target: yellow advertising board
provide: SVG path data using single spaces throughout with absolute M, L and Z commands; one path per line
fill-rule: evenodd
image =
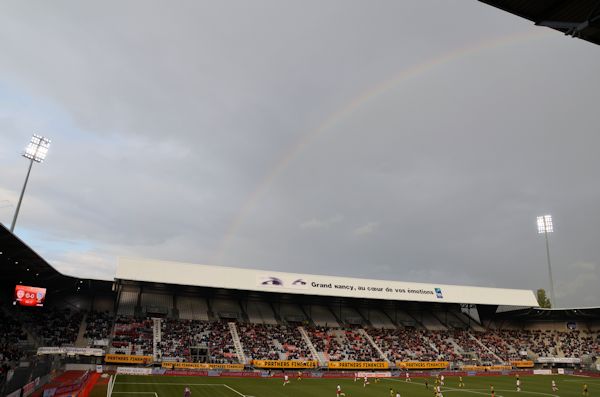
M 462 370 L 469 371 L 496 371 L 511 370 L 513 366 L 507 365 L 502 365 L 486 366 L 466 365 L 461 367 Z
M 400 368 L 407 369 L 443 369 L 449 366 L 449 362 L 396 362 L 396 366 Z
M 338 362 L 331 361 L 327 364 L 329 369 L 389 369 L 389 363 L 387 362 Z
M 153 356 L 139 356 L 133 355 L 111 354 L 106 354 L 104 360 L 108 363 L 121 363 L 144 364 L 148 364 L 153 362 Z
M 245 368 L 243 364 L 231 364 L 201 363 L 179 362 L 163 362 L 162 365 L 163 368 L 172 369 L 206 369 L 204 370 L 213 369 L 217 369 L 234 370 L 241 371 Z
M 316 368 L 318 365 L 317 361 L 313 361 L 287 360 L 253 360 L 252 363 L 254 367 L 261 368 Z
M 511 361 L 511 364 L 516 367 L 519 368 L 533 368 L 534 366 L 534 362 L 529 360 L 522 360 L 520 361 Z

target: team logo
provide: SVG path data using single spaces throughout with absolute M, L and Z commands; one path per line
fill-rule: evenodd
M 22 299 L 24 297 L 25 293 L 24 291 L 19 289 L 18 291 L 17 289 L 16 295 L 18 299 Z
M 441 289 L 439 288 L 435 288 L 436 297 L 439 299 L 443 299 L 443 295 Z
M 273 277 L 269 277 L 271 276 L 267 277 L 263 277 L 261 280 L 261 285 L 270 286 L 283 286 L 283 280 L 279 279 L 281 278 Z
M 36 297 L 37 295 L 37 300 L 42 300 L 44 296 L 44 293 L 40 291 L 38 293 L 37 291 Z
M 309 283 L 306 279 L 298 277 L 298 275 L 280 275 L 276 276 L 268 275 L 257 275 L 256 282 L 257 280 L 257 286 L 264 288 L 266 287 L 271 288 L 276 288 L 293 289 L 300 289 L 304 290 L 309 288 Z

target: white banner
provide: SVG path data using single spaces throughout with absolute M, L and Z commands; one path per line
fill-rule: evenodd
M 100 348 L 79 348 L 67 347 L 66 350 L 66 354 L 69 355 L 75 355 L 96 356 L 103 356 L 104 354 L 104 350 Z
M 37 355 L 42 355 L 65 354 L 71 356 L 75 355 L 94 356 L 104 356 L 104 350 L 99 348 L 86 348 L 64 347 L 39 347 L 37 351 Z
M 535 361 L 538 363 L 542 363 L 542 364 L 546 363 L 567 364 L 578 364 L 582 361 L 578 358 L 568 357 L 540 357 Z
M 64 354 L 66 353 L 65 348 L 57 347 L 39 347 L 37 351 L 37 355 L 52 354 Z
M 356 375 L 359 378 L 365 378 L 363 377 L 372 378 L 387 378 L 391 377 L 391 372 L 357 372 Z
M 534 375 L 552 375 L 552 371 L 549 369 L 534 369 L 533 372 Z
M 537 307 L 538 304 L 532 290 L 508 289 L 392 281 L 303 274 L 236 268 L 140 259 L 119 258 L 116 279 L 218 288 L 312 295 L 391 300 L 449 303 L 461 303 Z
M 134 375 L 151 375 L 152 373 L 152 368 L 148 368 L 128 367 L 117 367 L 117 374 Z

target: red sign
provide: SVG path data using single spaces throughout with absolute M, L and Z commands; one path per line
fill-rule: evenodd
M 43 306 L 46 294 L 46 289 L 42 288 L 27 286 L 20 285 L 16 285 L 15 290 L 15 301 L 24 306 Z

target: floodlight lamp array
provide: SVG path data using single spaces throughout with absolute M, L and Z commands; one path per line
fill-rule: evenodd
M 549 233 L 553 232 L 553 227 L 552 216 L 550 215 L 546 215 L 542 216 L 538 216 L 537 219 L 538 233 L 540 234 Z
M 47 155 L 51 141 L 44 137 L 34 134 L 31 139 L 23 154 L 24 157 L 34 161 L 40 163 L 44 161 Z

